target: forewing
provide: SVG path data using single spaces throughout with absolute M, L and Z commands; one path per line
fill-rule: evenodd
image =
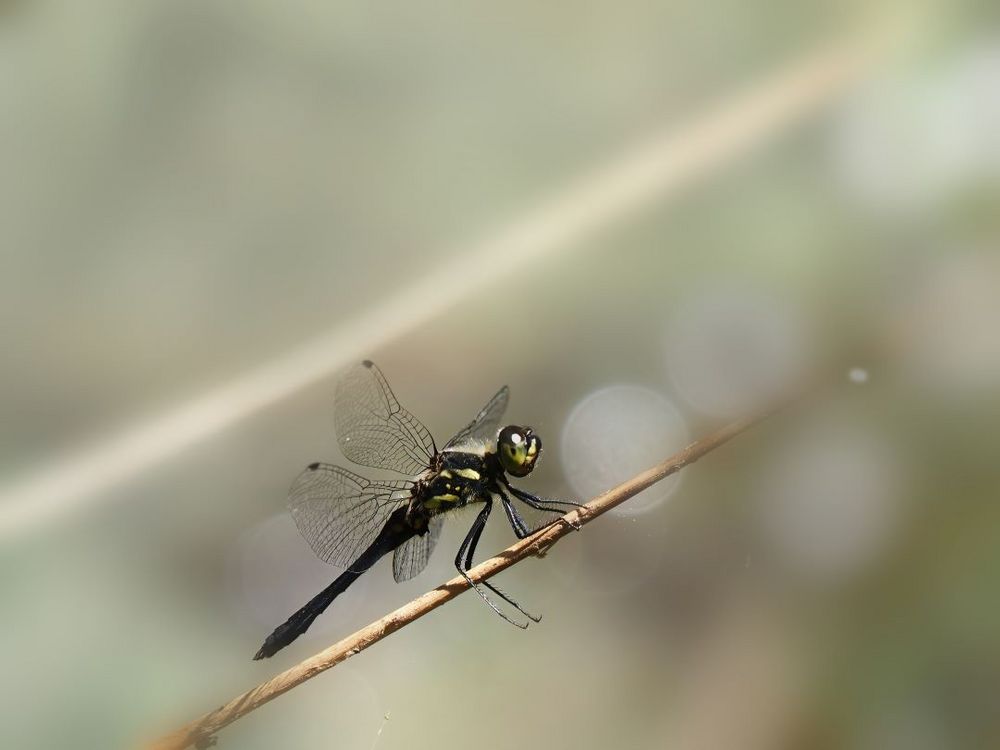
M 354 463 L 380 469 L 387 469 L 414 477 L 427 468 L 436 451 L 433 439 L 427 429 L 411 414 L 401 407 L 380 370 L 370 361 L 366 361 L 346 371 L 335 387 L 334 422 L 338 441 L 343 454 Z
M 288 506 L 300 532 L 317 555 L 325 561 L 346 568 L 373 542 L 393 510 L 409 502 L 412 483 L 406 480 L 376 481 L 367 479 L 338 466 L 326 464 L 313 464 L 298 476 L 290 489 Z
M 448 441 L 444 449 L 451 449 L 466 444 L 485 441 L 489 443 L 493 441 L 509 400 L 509 388 L 505 385 L 490 399 L 477 415 L 475 419 Z
M 433 516 L 428 523 L 428 530 L 423 536 L 414 536 L 395 549 L 393 557 L 393 574 L 395 581 L 400 582 L 408 580 L 416 576 L 425 568 L 440 535 L 444 519 L 440 516 Z

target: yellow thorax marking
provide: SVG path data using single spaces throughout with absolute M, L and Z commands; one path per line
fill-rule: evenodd
M 460 468 L 455 470 L 455 471 L 460 477 L 472 480 L 478 480 L 482 477 L 479 472 L 473 469 L 469 468 Z
M 448 503 L 457 502 L 459 499 L 458 495 L 448 493 L 444 494 L 436 495 L 429 498 L 428 505 L 439 505 L 442 503 Z

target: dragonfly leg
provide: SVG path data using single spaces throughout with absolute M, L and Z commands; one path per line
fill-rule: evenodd
M 518 538 L 522 539 L 533 533 L 527 527 L 506 496 L 501 495 L 505 510 Z M 542 619 L 540 615 L 536 616 L 524 609 L 519 603 L 497 586 L 487 581 L 483 581 L 482 585 L 492 591 L 498 596 L 534 622 L 538 623 Z M 473 556 L 481 534 L 482 528 L 473 540 L 472 540 L 464 561 L 465 568 L 468 569 L 472 567 Z M 520 533 L 515 524 L 519 524 L 521 529 Z M 513 518 L 511 512 L 515 513 Z
M 454 564 L 460 573 L 483 600 L 496 614 L 509 623 L 522 629 L 527 628 L 528 623 L 518 623 L 503 613 L 489 597 L 481 590 L 480 585 L 496 594 L 530 619 L 536 622 L 540 620 L 524 610 L 512 599 L 496 587 L 485 581 L 478 584 L 472 581 L 467 572 L 471 566 L 473 556 L 492 509 L 492 499 L 486 501 L 483 508 L 480 512 L 459 548 Z
M 544 499 L 508 484 L 507 487 L 515 496 L 527 505 L 537 510 L 558 512 L 563 510 L 567 507 L 574 508 L 580 508 L 584 507 L 582 504 L 569 501 L 554 500 Z M 564 523 L 574 530 L 580 530 L 581 525 L 573 522 L 563 517 L 561 517 L 552 523 L 559 522 Z
M 507 495 L 501 491 L 499 494 L 503 507 L 513 531 L 518 539 L 523 539 L 531 535 L 534 532 L 528 526 Z

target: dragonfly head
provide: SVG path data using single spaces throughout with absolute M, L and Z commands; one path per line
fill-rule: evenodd
M 525 477 L 532 471 L 541 451 L 541 441 L 531 428 L 513 425 L 508 425 L 500 431 L 497 441 L 497 451 L 501 464 L 506 472 L 516 477 Z

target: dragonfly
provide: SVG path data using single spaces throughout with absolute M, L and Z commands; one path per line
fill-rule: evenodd
M 542 452 L 542 441 L 531 427 L 515 425 L 499 426 L 509 402 L 509 388 L 503 385 L 474 418 L 439 450 L 428 429 L 398 402 L 381 370 L 368 359 L 344 372 L 334 388 L 334 427 L 342 454 L 354 464 L 404 475 L 406 479 L 372 480 L 338 465 L 312 462 L 295 480 L 289 492 L 288 507 L 300 533 L 320 559 L 345 569 L 331 584 L 281 624 L 267 638 L 253 659 L 269 658 L 301 636 L 341 593 L 391 551 L 394 580 L 402 583 L 424 570 L 439 538 L 445 517 L 466 506 L 479 505 L 479 510 L 455 557 L 455 566 L 478 596 L 499 616 L 516 627 L 527 628 L 529 622 L 512 619 L 500 609 L 487 590 L 535 623 L 540 621 L 498 587 L 486 581 L 474 582 L 468 572 L 495 502 L 499 502 L 515 535 L 522 540 L 539 529 L 528 524 L 513 499 L 535 510 L 559 514 L 581 505 L 567 501 L 546 499 L 514 486 L 510 478 L 524 478 L 532 472 Z

